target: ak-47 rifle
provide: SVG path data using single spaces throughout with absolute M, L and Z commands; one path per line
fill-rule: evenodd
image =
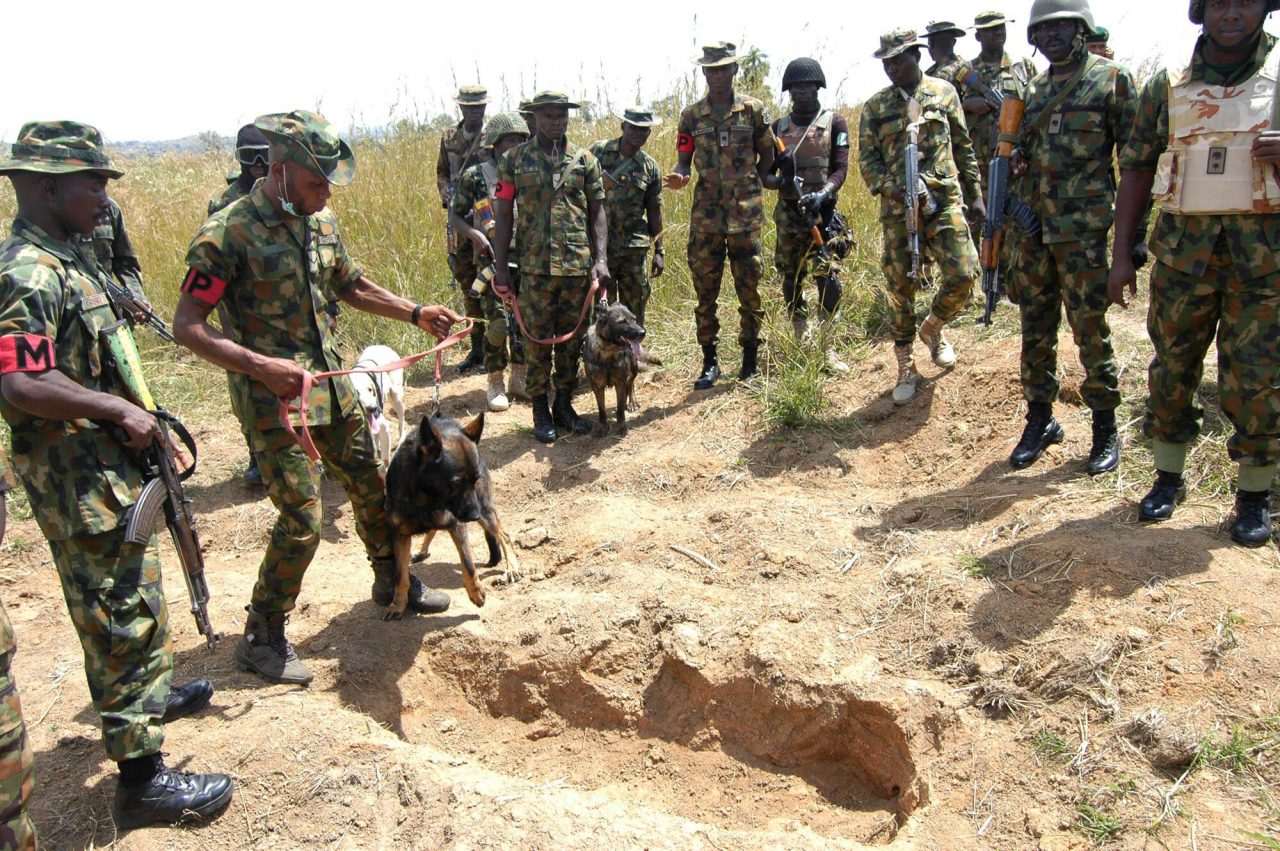
M 1000 111 L 1007 96 L 986 84 L 976 69 L 972 69 L 961 79 L 964 85 L 977 91 L 991 106 Z
M 820 257 L 824 259 L 828 259 L 828 251 L 823 233 L 823 223 L 820 215 L 806 211 L 799 204 L 799 200 L 805 194 L 803 190 L 803 182 L 797 173 L 794 155 L 782 158 L 778 165 L 785 186 L 789 187 L 796 193 L 796 199 L 789 201 L 803 214 L 807 214 L 810 222 L 811 228 L 810 236 L 814 247 Z M 777 154 L 784 154 L 787 150 L 785 143 L 780 139 L 774 138 Z
M 981 248 L 982 288 L 985 298 L 985 305 L 981 323 L 989 325 L 1000 294 L 999 263 L 1004 221 L 1009 218 L 1016 222 L 1030 239 L 1039 239 L 1042 231 L 1040 222 L 1033 209 L 1010 193 L 1010 160 L 1025 111 L 1025 101 L 1009 96 L 1004 101 L 998 124 L 1000 134 L 995 156 L 989 165 L 987 215 L 983 227 Z
M 219 636 L 212 628 L 208 612 L 209 591 L 205 576 L 203 559 L 190 501 L 185 494 L 181 483 L 196 471 L 196 446 L 190 434 L 175 417 L 156 405 L 144 381 L 137 349 L 126 320 L 118 320 L 99 331 L 102 349 L 131 402 L 156 415 L 161 435 L 137 457 L 147 481 L 134 505 L 128 511 L 125 532 L 125 541 L 145 546 L 153 534 L 157 517 L 162 508 L 182 569 L 190 600 L 190 605 L 199 633 L 204 636 L 210 651 L 214 648 Z M 175 460 L 174 434 L 181 440 L 191 455 L 191 466 L 180 473 Z M 113 432 L 118 434 L 118 427 L 112 425 Z
M 107 275 L 102 275 L 99 281 L 105 285 L 109 297 L 132 326 L 139 320 L 164 340 L 176 345 L 177 341 L 163 320 L 158 317 L 144 301 L 139 301 L 127 288 L 120 285 Z
M 908 239 L 908 249 L 911 259 L 910 279 L 918 282 L 921 272 L 920 224 L 922 199 L 926 214 L 931 215 L 937 211 L 936 201 L 923 182 L 919 173 L 919 131 L 922 120 L 922 110 L 918 101 L 912 96 L 908 96 L 906 107 L 908 122 L 907 127 L 908 141 L 904 155 L 905 165 L 904 198 Z

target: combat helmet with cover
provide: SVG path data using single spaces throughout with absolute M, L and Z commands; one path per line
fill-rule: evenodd
M 494 147 L 504 136 L 517 135 L 527 139 L 529 135 L 524 119 L 520 113 L 505 112 L 492 117 L 485 128 L 484 137 L 484 144 L 488 147 Z
M 787 92 L 792 85 L 803 83 L 816 83 L 819 88 L 826 88 L 826 80 L 822 67 L 816 60 L 806 57 L 802 57 L 793 60 L 788 64 L 784 72 L 781 85 L 782 91 Z
M 1190 0 L 1189 10 L 1188 15 L 1191 22 L 1195 24 L 1202 25 L 1205 5 L 1206 0 Z M 1266 11 L 1269 13 L 1275 11 L 1280 10 L 1280 0 L 1268 0 Z
M 1054 20 L 1073 19 L 1082 21 L 1085 25 L 1087 34 L 1095 30 L 1095 21 L 1088 0 L 1035 0 L 1032 6 L 1027 29 L 1028 42 L 1032 41 L 1031 30 L 1038 24 Z

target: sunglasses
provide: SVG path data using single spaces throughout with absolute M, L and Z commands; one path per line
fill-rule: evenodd
M 236 155 L 238 162 L 246 166 L 267 165 L 268 161 L 268 146 L 243 146 L 236 149 Z

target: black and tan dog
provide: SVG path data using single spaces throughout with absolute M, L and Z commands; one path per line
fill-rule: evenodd
M 483 412 L 463 428 L 453 419 L 438 413 L 425 418 L 400 445 L 389 466 L 386 479 L 386 503 L 393 540 L 396 580 L 394 595 L 385 618 L 400 618 L 406 609 L 409 586 L 409 568 L 413 534 L 426 534 L 417 560 L 423 558 L 435 533 L 447 530 L 454 543 L 462 563 L 464 584 L 469 598 L 478 608 L 486 601 L 470 551 L 467 523 L 478 522 L 484 531 L 489 550 L 488 566 L 495 566 L 506 554 L 508 579 L 519 577 L 519 563 L 510 539 L 500 522 L 493 503 L 488 473 L 477 446 L 485 423 Z
M 606 388 L 613 387 L 616 392 L 618 435 L 627 434 L 625 414 L 628 409 L 635 411 L 634 383 L 641 364 L 661 364 L 660 360 L 642 350 L 640 344 L 647 334 L 631 311 L 620 302 L 596 307 L 595 320 L 588 329 L 582 351 L 582 358 L 586 375 L 596 396 L 599 418 L 594 434 L 599 437 L 608 434 L 609 428 L 605 399 Z

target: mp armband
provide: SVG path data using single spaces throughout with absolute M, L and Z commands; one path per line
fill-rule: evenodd
M 692 134 L 680 132 L 677 136 L 677 153 L 692 153 L 695 149 L 695 144 Z
M 51 370 L 57 366 L 53 339 L 45 336 L 30 334 L 14 334 L 0 337 L 0 375 L 16 372 L 43 372 Z
M 218 304 L 224 294 L 227 284 L 223 279 L 200 271 L 191 267 L 181 286 L 181 291 L 186 294 L 207 305 L 214 306 Z
M 514 183 L 500 181 L 497 185 L 495 193 L 495 198 L 502 200 L 513 200 L 516 196 L 516 187 Z

